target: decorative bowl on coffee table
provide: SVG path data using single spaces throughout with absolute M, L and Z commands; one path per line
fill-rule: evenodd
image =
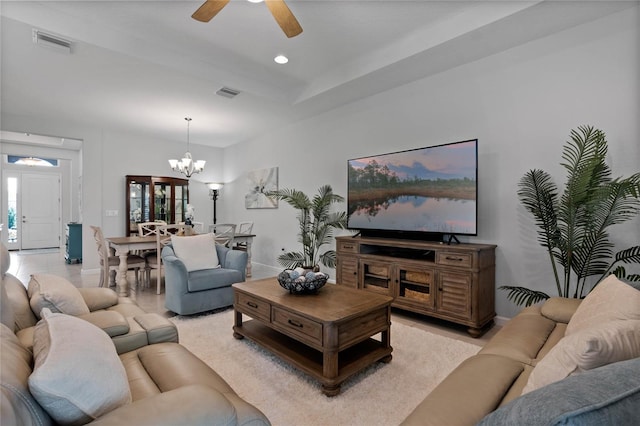
M 310 270 L 304 270 L 301 268 L 283 270 L 278 276 L 277 279 L 281 287 L 293 294 L 311 294 L 316 292 L 325 285 L 329 277 L 328 274 L 320 272 L 314 272 Z

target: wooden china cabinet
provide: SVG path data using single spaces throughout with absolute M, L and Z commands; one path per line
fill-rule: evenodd
M 185 220 L 186 207 L 189 200 L 188 179 L 169 177 L 143 176 L 137 175 L 126 175 L 126 236 L 137 235 L 138 231 L 138 223 L 158 220 L 162 220 L 168 223 L 177 223 Z

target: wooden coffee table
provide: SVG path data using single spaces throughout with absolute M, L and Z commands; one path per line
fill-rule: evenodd
M 370 293 L 328 283 L 314 295 L 292 295 L 280 286 L 275 278 L 233 284 L 235 317 L 234 336 L 239 339 L 247 337 L 321 382 L 323 393 L 328 396 L 334 396 L 340 393 L 341 384 L 350 376 L 378 361 L 391 362 L 392 350 L 390 342 L 390 307 L 393 299 L 388 296 Z M 243 314 L 249 315 L 252 319 L 243 323 Z M 376 340 L 371 337 L 381 332 L 381 340 Z

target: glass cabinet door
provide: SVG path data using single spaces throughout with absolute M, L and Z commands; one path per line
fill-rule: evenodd
M 160 220 L 168 223 L 172 223 L 172 195 L 171 184 L 157 183 L 154 186 L 154 220 Z
M 137 232 L 138 223 L 149 221 L 150 215 L 150 204 L 149 206 L 150 196 L 149 192 L 150 186 L 150 182 L 146 182 L 137 180 L 130 180 L 127 185 L 128 195 L 128 224 L 127 235 Z
M 160 220 L 170 223 L 177 223 L 185 220 L 185 214 L 188 201 L 188 180 L 181 178 L 126 175 L 126 205 L 127 217 L 126 236 L 137 235 L 139 223 Z
M 180 222 L 185 221 L 186 217 L 185 216 L 187 208 L 188 198 L 188 185 L 175 184 L 175 221 Z

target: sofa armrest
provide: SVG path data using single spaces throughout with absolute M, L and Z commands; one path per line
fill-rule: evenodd
M 89 424 L 92 425 L 140 425 L 171 426 L 183 424 L 222 425 L 235 425 L 237 420 L 235 408 L 221 393 L 203 385 L 189 385 L 136 401 L 112 411 Z
M 120 313 L 113 311 L 106 311 L 102 310 L 78 316 L 78 317 L 91 323 L 106 332 L 111 337 L 119 336 L 127 334 L 130 329 L 129 325 L 125 317 Z
M 582 301 L 581 299 L 556 297 L 551 297 L 541 306 L 541 314 L 545 317 L 559 323 L 569 324 L 568 323 Z
M 188 293 L 187 283 L 188 281 L 188 273 L 185 264 L 177 257 L 176 257 L 172 248 L 173 247 L 167 246 L 162 249 L 162 260 L 164 264 L 165 274 L 165 286 L 166 284 L 165 292 L 173 292 L 176 294 L 184 294 Z M 168 286 L 167 283 L 171 283 Z
M 91 287 L 93 288 L 78 288 L 78 289 L 91 312 L 102 309 L 105 309 L 118 304 L 118 297 L 116 292 L 108 288 Z
M 400 425 L 403 426 L 474 425 L 489 413 L 496 409 L 513 383 L 526 368 L 523 363 L 498 355 L 481 355 L 473 356 L 465 360 L 457 367 L 439 384 L 432 391 Z
M 134 319 L 142 328 L 146 330 L 148 342 L 149 344 L 153 344 L 163 342 L 172 342 L 179 343 L 177 327 L 169 320 L 155 313 L 148 313 L 141 315 L 135 316 Z
M 238 250 L 233 250 L 223 247 L 220 249 L 226 250 L 226 254 L 222 263 L 222 267 L 226 269 L 233 269 L 238 271 L 242 273 L 242 279 L 244 282 L 246 268 L 248 257 L 247 252 Z

